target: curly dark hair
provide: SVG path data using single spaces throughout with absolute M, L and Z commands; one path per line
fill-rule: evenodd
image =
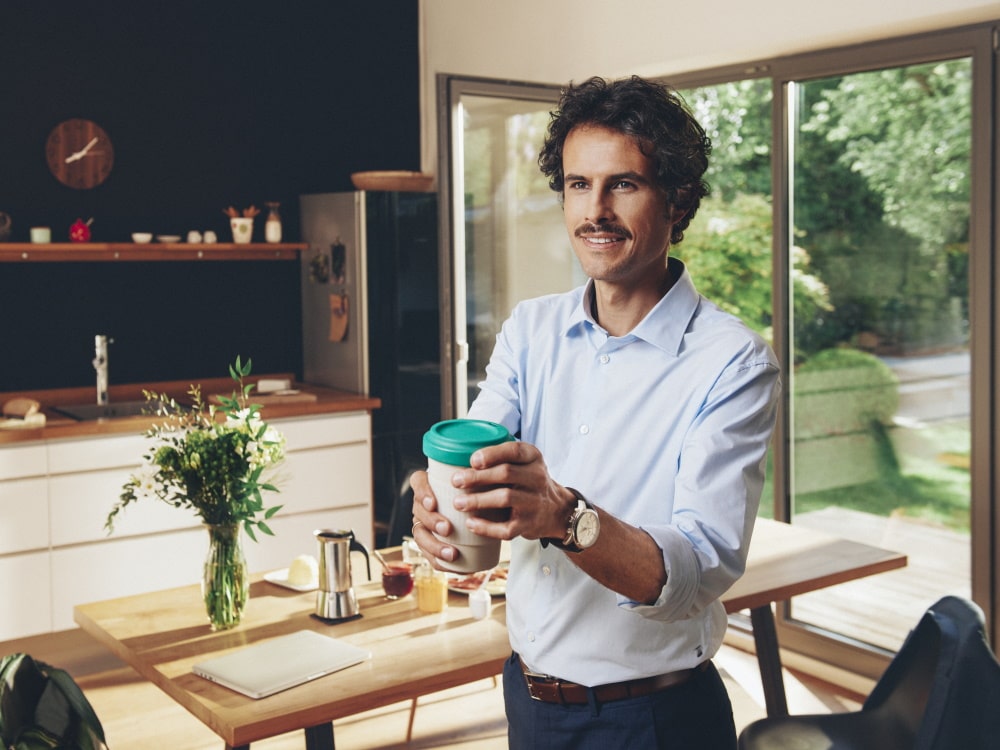
M 702 178 L 707 168 L 712 143 L 679 96 L 670 87 L 633 76 L 629 78 L 611 81 L 595 77 L 578 84 L 572 84 L 562 92 L 558 109 L 552 112 L 545 141 L 538 158 L 539 168 L 549 179 L 550 188 L 562 195 L 564 190 L 562 157 L 565 140 L 573 129 L 582 125 L 592 125 L 611 129 L 632 137 L 642 152 L 653 160 L 658 185 L 666 192 L 666 209 L 669 215 L 677 211 L 686 212 L 673 226 L 671 244 L 682 241 L 684 231 L 696 213 L 701 201 L 709 192 L 709 185 Z

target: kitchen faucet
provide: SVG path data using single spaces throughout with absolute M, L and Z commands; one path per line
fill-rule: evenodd
M 114 341 L 114 340 L 105 335 L 95 335 L 95 356 L 92 362 L 97 374 L 96 383 L 98 405 L 107 405 L 109 402 L 108 389 L 108 345 Z

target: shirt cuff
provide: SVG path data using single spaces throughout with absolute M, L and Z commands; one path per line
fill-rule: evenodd
M 642 527 L 660 547 L 667 576 L 667 581 L 654 604 L 643 604 L 618 595 L 617 602 L 620 608 L 629 610 L 649 619 L 667 622 L 685 620 L 698 613 L 702 607 L 696 607 L 697 595 L 700 589 L 701 569 L 690 540 L 674 527 Z

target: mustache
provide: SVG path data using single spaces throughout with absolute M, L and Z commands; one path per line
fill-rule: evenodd
M 579 225 L 574 231 L 574 237 L 581 237 L 588 234 L 613 234 L 625 239 L 632 239 L 632 234 L 627 228 L 613 223 L 598 225 L 590 223 Z

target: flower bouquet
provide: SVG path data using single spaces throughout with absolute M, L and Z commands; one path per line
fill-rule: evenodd
M 230 397 L 219 397 L 219 406 L 204 403 L 199 385 L 192 385 L 188 393 L 193 404 L 188 409 L 165 394 L 143 391 L 153 413 L 166 418 L 145 433 L 153 441 L 139 471 L 129 477 L 115 506 L 111 510 L 104 525 L 111 534 L 116 518 L 127 506 L 143 498 L 155 498 L 176 507 L 193 509 L 209 529 L 210 545 L 203 582 L 203 594 L 212 629 L 228 629 L 239 623 L 249 595 L 249 579 L 240 539 L 241 527 L 254 542 L 257 532 L 274 535 L 267 522 L 282 506 L 264 507 L 262 493 L 279 491 L 265 477 L 284 457 L 284 437 L 260 418 L 259 405 L 247 403 L 254 384 L 243 383 L 251 370 L 251 361 L 242 362 L 239 356 L 228 370 L 240 388 Z

